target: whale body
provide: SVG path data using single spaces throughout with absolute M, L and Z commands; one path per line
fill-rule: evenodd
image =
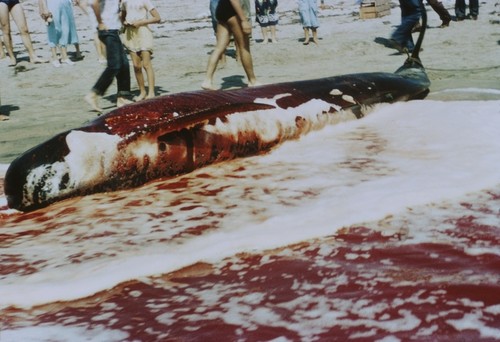
M 34 210 L 66 198 L 88 194 L 136 187 L 152 180 L 187 173 L 203 166 L 231 159 L 265 152 L 284 141 L 297 138 L 311 131 L 342 120 L 361 118 L 373 104 L 424 98 L 429 91 L 430 83 L 423 67 L 414 59 L 410 58 L 396 73 L 362 73 L 223 91 L 192 91 L 163 96 L 122 107 L 101 116 L 81 127 L 64 132 L 29 150 L 12 162 L 5 176 L 4 187 L 9 207 L 24 211 Z

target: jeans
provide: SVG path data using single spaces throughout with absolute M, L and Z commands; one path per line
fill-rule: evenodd
M 456 0 L 455 5 L 455 11 L 456 17 L 460 19 L 464 19 L 466 16 L 465 11 L 466 13 L 466 5 L 465 0 Z M 469 7 L 470 15 L 474 16 L 478 16 L 479 6 L 479 1 L 477 0 L 470 0 L 469 3 Z
M 107 66 L 97 81 L 92 90 L 98 95 L 103 96 L 105 92 L 111 84 L 114 78 L 116 77 L 118 90 L 117 95 L 119 97 L 129 96 L 130 92 L 130 72 L 128 59 L 119 36 L 119 30 L 99 30 L 98 35 L 99 39 L 105 44 L 107 56 Z
M 413 39 L 411 34 L 413 28 L 419 20 L 421 16 L 420 4 L 419 0 L 399 0 L 401 9 L 402 20 L 401 23 L 393 33 L 391 37 L 395 41 L 404 48 L 406 47 L 410 52 L 414 49 L 414 44 Z

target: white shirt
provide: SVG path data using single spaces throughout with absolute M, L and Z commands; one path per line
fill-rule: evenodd
M 89 3 L 92 4 L 98 2 L 100 6 L 100 12 L 102 23 L 106 26 L 108 30 L 119 30 L 122 26 L 120 19 L 120 0 L 90 0 Z

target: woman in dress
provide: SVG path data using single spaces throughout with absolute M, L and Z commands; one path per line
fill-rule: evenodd
M 258 22 L 261 28 L 263 39 L 263 43 L 268 43 L 268 33 L 270 30 L 271 38 L 271 42 L 275 43 L 277 42 L 276 35 L 276 27 L 279 19 L 276 13 L 276 8 L 278 4 L 278 0 L 255 0 L 256 21 Z
M 155 95 L 155 83 L 154 72 L 151 61 L 151 57 L 153 50 L 153 35 L 147 24 L 159 23 L 161 20 L 160 15 L 150 0 L 123 0 L 121 4 L 122 16 L 122 20 L 125 29 L 122 38 L 125 46 L 129 52 L 133 63 L 134 71 L 140 93 L 135 100 L 138 101 L 148 98 L 153 98 Z M 146 71 L 148 86 L 148 92 L 146 93 L 144 78 L 142 68 Z
M 67 49 L 67 45 L 75 45 L 78 55 L 79 49 L 79 43 L 73 10 L 73 5 L 71 0 L 39 0 L 39 7 L 40 15 L 47 25 L 48 40 L 51 51 L 52 59 L 52 63 L 55 67 L 59 67 L 63 64 L 72 65 L 75 63 L 68 58 Z M 57 54 L 57 47 L 60 51 L 60 60 Z
M 241 61 L 249 82 L 249 86 L 256 86 L 258 83 L 254 73 L 252 57 L 250 53 L 250 47 L 249 36 L 252 30 L 251 24 L 242 8 L 239 0 L 219 0 L 216 11 L 217 27 L 216 31 L 217 39 L 215 48 L 210 57 L 208 62 L 205 80 L 202 84 L 202 88 L 208 90 L 213 90 L 217 89 L 213 85 L 213 77 L 220 58 L 225 51 L 230 39 L 233 34 L 236 46 L 240 56 Z
M 309 44 L 310 40 L 309 30 L 312 30 L 313 42 L 318 45 L 319 43 L 317 32 L 317 28 L 319 27 L 318 14 L 317 16 L 318 11 L 317 0 L 298 0 L 299 10 L 300 17 L 304 32 L 305 37 L 304 41 L 304 45 Z

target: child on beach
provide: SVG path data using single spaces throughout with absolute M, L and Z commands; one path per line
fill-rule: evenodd
M 47 30 L 49 45 L 52 56 L 52 63 L 55 67 L 59 67 L 63 64 L 71 65 L 75 64 L 69 58 L 67 52 L 67 45 L 75 45 L 77 48 L 77 55 L 79 52 L 79 43 L 71 0 L 39 0 L 39 11 L 42 18 L 47 23 Z M 57 54 L 57 47 L 60 51 L 60 60 Z
M 317 46 L 319 43 L 317 30 L 319 26 L 317 0 L 298 0 L 298 5 L 300 17 L 304 32 L 304 45 L 308 45 L 310 41 L 309 30 L 312 30 L 313 41 Z
M 272 33 L 271 34 L 271 42 L 275 43 L 277 42 L 276 35 L 276 26 L 279 19 L 276 13 L 276 8 L 278 4 L 278 0 L 255 0 L 255 4 L 256 18 L 259 25 L 260 25 L 264 44 L 268 43 L 268 32 Z
M 153 35 L 147 24 L 159 23 L 161 20 L 160 15 L 150 0 L 123 0 L 121 4 L 121 17 L 124 28 L 124 32 L 122 36 L 123 42 L 131 57 L 133 64 L 135 76 L 137 81 L 140 93 L 134 100 L 138 101 L 155 97 L 155 84 L 154 73 L 151 61 L 151 56 L 153 49 Z M 144 78 L 142 68 L 146 73 L 148 84 L 148 92 L 146 93 Z

